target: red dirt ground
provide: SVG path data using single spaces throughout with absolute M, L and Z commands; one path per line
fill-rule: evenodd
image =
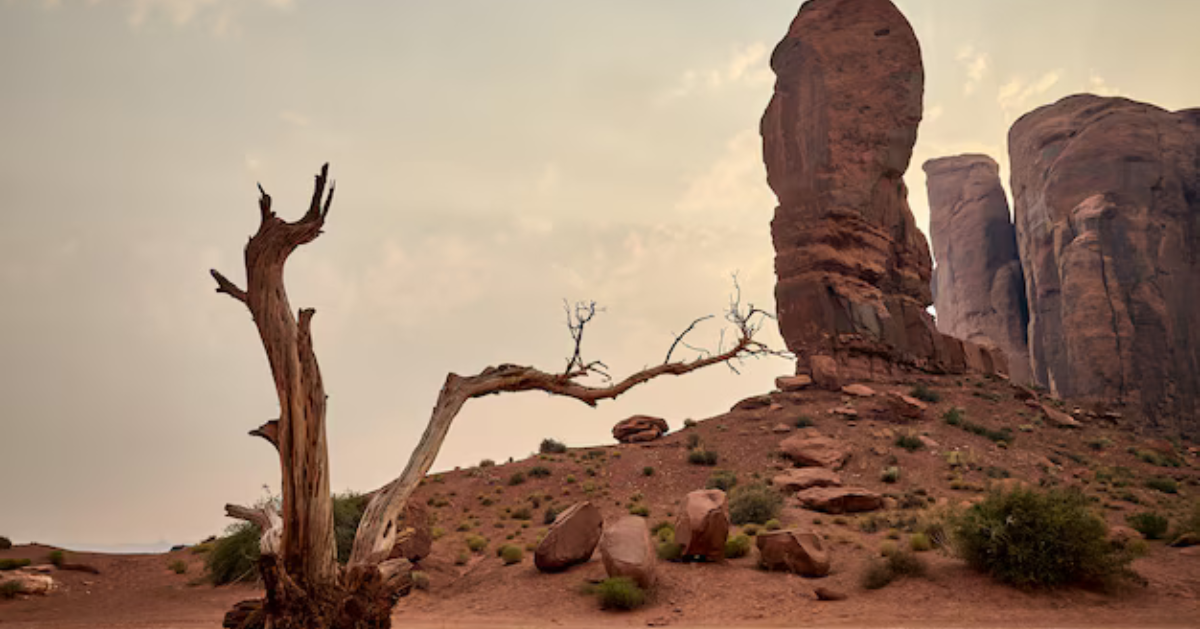
M 976 497 L 1000 470 L 1029 482 L 1049 481 L 1082 486 L 1111 524 L 1124 524 L 1125 515 L 1153 508 L 1178 520 L 1197 499 L 1200 475 L 1194 454 L 1178 468 L 1155 467 L 1126 449 L 1143 447 L 1145 437 L 1092 419 L 1082 431 L 1035 424 L 1035 413 L 1015 398 L 1008 383 L 980 378 L 928 378 L 943 400 L 931 406 L 924 421 L 905 425 L 865 418 L 851 423 L 828 414 L 829 409 L 849 403 L 865 413 L 876 401 L 817 391 L 774 396 L 782 408 L 727 412 L 648 444 L 570 450 L 566 455 L 545 455 L 503 465 L 431 475 L 415 497 L 431 506 L 440 538 L 420 568 L 430 576 L 431 588 L 402 599 L 395 614 L 396 626 L 718 626 L 966 626 L 985 627 L 1200 626 L 1200 557 L 1155 541 L 1133 567 L 1148 583 L 1108 594 L 1076 589 L 1031 594 L 998 584 L 940 551 L 921 553 L 930 567 L 928 577 L 904 579 L 875 592 L 860 587 L 861 573 L 886 538 L 886 524 L 876 533 L 861 532 L 870 515 L 836 517 L 803 510 L 790 499 L 781 518 L 786 525 L 813 529 L 825 535 L 834 566 L 831 576 L 813 580 L 756 569 L 754 555 L 720 564 L 659 563 L 660 582 L 648 606 L 631 613 L 604 612 L 582 589 L 587 580 L 605 576 L 598 559 L 561 574 L 540 574 L 533 568 L 530 551 L 521 563 L 505 567 L 494 552 L 501 543 L 534 544 L 547 504 L 565 505 L 587 497 L 599 506 L 608 520 L 625 514 L 633 500 L 650 508 L 650 523 L 673 519 L 673 510 L 684 493 L 702 487 L 713 469 L 734 470 L 741 483 L 770 478 L 787 464 L 772 454 L 785 435 L 772 433 L 772 427 L 807 415 L 821 433 L 847 441 L 854 455 L 841 473 L 846 483 L 897 496 L 919 489 L 954 504 Z M 70 554 L 69 561 L 94 565 L 102 574 L 56 572 L 62 588 L 49 596 L 0 602 L 0 629 L 39 627 L 156 628 L 218 627 L 223 613 L 236 601 L 256 595 L 252 586 L 220 587 L 189 585 L 203 573 L 203 556 L 185 550 L 161 555 Z M 1007 449 L 940 420 L 950 407 L 963 408 L 967 419 L 995 429 L 1010 426 L 1016 439 Z M 721 457 L 715 469 L 687 464 L 686 441 L 693 432 Z M 895 436 L 911 430 L 930 436 L 940 446 L 910 453 L 894 445 Z M 967 490 L 951 490 L 946 451 L 962 451 L 972 468 L 960 474 Z M 1171 476 L 1180 482 L 1180 494 L 1163 494 L 1142 486 L 1151 476 Z M 0 556 L 43 560 L 51 548 L 24 546 L 0 552 Z M 817 602 L 811 592 L 820 585 L 849 594 L 844 602 Z M 1095 481 L 1095 472 L 1127 468 L 1127 485 Z M 465 537 L 477 532 L 491 541 L 482 554 L 466 554 Z M 505 512 L 532 505 L 535 494 L 540 505 L 529 522 L 512 519 Z M 901 480 L 891 486 L 880 481 L 880 470 L 891 464 L 901 468 Z M 877 517 L 922 517 L 926 510 L 890 509 Z M 177 558 L 189 563 L 188 573 L 176 576 L 167 566 Z M 534 465 L 551 469 L 549 478 L 527 477 Z M 526 482 L 509 486 L 508 480 L 517 471 L 526 472 Z M 878 391 L 906 391 L 908 386 L 871 385 Z M 1102 436 L 1112 442 L 1101 450 L 1092 447 Z M 468 533 L 456 530 L 466 520 L 473 522 Z M 465 552 L 467 564 L 454 564 Z

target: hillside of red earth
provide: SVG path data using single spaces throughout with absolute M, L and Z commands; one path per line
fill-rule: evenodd
M 869 385 L 868 396 L 812 388 L 745 400 L 726 413 L 691 423 L 668 417 L 673 432 L 650 442 L 587 448 L 431 475 L 414 496 L 432 513 L 433 550 L 417 567 L 429 582 L 401 600 L 394 613 L 397 626 L 469 625 L 514 626 L 576 625 L 883 626 L 920 622 L 924 626 L 1195 626 L 1200 614 L 1200 554 L 1197 546 L 1178 548 L 1156 539 L 1131 566 L 1143 580 L 1108 592 L 1078 588 L 1028 592 L 998 583 L 940 548 L 917 554 L 929 565 L 925 577 L 905 577 L 879 590 L 864 589 L 862 575 L 889 542 L 906 548 L 912 531 L 949 510 L 964 508 L 1001 485 L 1079 486 L 1111 527 L 1127 526 L 1126 516 L 1152 510 L 1176 523 L 1184 521 L 1200 496 L 1200 461 L 1196 445 L 1139 434 L 1134 419 L 1100 409 L 1077 409 L 996 377 L 924 377 L 930 400 L 918 418 L 902 419 L 888 401 L 890 393 L 912 394 L 912 385 Z M 607 524 L 633 512 L 646 515 L 649 524 L 674 522 L 685 494 L 706 487 L 715 471 L 733 472 L 739 485 L 768 482 L 794 465 L 778 453 L 785 438 L 818 435 L 833 439 L 849 458 L 837 473 L 843 484 L 882 495 L 883 509 L 865 513 L 830 514 L 803 508 L 793 492 L 786 492 L 780 525 L 818 533 L 832 562 L 828 577 L 810 578 L 759 569 L 757 549 L 738 559 L 701 563 L 657 562 L 658 580 L 646 605 L 632 612 L 602 611 L 587 586 L 606 577 L 598 552 L 589 562 L 555 574 L 538 572 L 532 551 L 547 528 L 546 511 L 586 500 L 599 507 Z M 233 602 L 255 595 L 256 587 L 203 585 L 203 555 L 185 549 L 160 555 L 66 554 L 69 562 L 94 566 L 99 573 L 52 570 L 59 587 L 49 595 L 0 600 L 0 627 L 216 627 Z M 0 557 L 47 562 L 49 547 L 19 546 L 0 552 Z M 495 551 L 505 543 L 525 549 L 523 560 L 507 566 Z M 713 466 L 689 463 L 689 451 L 697 443 L 718 458 Z M 816 587 L 844 594 L 845 600 L 817 601 Z M 486 537 L 487 546 L 476 553 L 468 549 L 469 536 Z M 169 566 L 182 560 L 187 570 L 179 575 Z M 896 443 L 905 436 L 912 451 Z

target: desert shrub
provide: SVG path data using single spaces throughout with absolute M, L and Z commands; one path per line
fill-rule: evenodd
M 776 531 L 782 529 L 782 523 L 777 519 L 773 518 L 764 523 L 764 529 L 767 531 Z
M 1106 437 L 1101 437 L 1088 441 L 1087 444 L 1091 449 L 1099 451 L 1109 448 L 1113 445 L 1113 441 Z
M 718 458 L 717 452 L 704 449 L 705 448 L 695 448 L 689 451 L 687 458 L 687 462 L 694 465 L 715 466 L 717 462 Z
M 495 466 L 495 461 L 491 459 L 482 459 L 479 464 L 478 467 L 482 468 Z
M 1169 521 L 1166 517 L 1154 512 L 1144 512 L 1128 516 L 1126 519 L 1130 526 L 1139 532 L 1147 539 L 1153 540 L 1160 539 L 1167 531 L 1169 527 Z
M 886 541 L 880 544 L 879 549 L 880 554 L 885 557 L 889 557 L 899 551 L 897 544 L 893 541 Z
M 749 536 L 757 536 L 760 531 L 759 525 L 751 523 L 752 524 L 747 524 L 741 527 L 741 532 Z
M 650 513 L 650 508 L 645 505 L 635 505 L 629 508 L 629 514 L 642 517 L 649 517 Z
M 526 480 L 526 475 L 522 472 L 519 471 L 514 473 L 509 477 L 508 481 L 508 485 L 513 486 L 522 485 Z
M 916 532 L 911 535 L 909 539 L 909 549 L 915 552 L 923 552 L 932 550 L 933 544 L 929 536 L 921 532 Z
M 802 415 L 795 420 L 793 424 L 796 428 L 800 429 L 815 426 L 815 422 L 811 417 Z
M 50 563 L 55 566 L 61 568 L 65 562 L 65 553 L 61 550 L 54 550 L 48 554 L 47 558 Z
M 0 550 L 6 550 L 11 549 L 13 545 L 10 539 L 4 536 L 0 536 Z
M 544 438 L 540 444 L 539 449 L 539 453 L 544 454 L 565 454 L 568 450 L 567 446 L 563 443 L 551 438 Z
M 1053 489 L 1043 492 L 1030 489 L 1018 489 L 1008 493 L 994 493 L 951 521 L 952 533 L 957 553 L 973 567 L 989 574 L 996 580 L 1021 587 L 1052 587 L 1075 583 L 1109 583 L 1117 577 L 1130 575 L 1127 565 L 1133 557 L 1108 543 L 1106 523 L 1088 509 L 1088 498 L 1081 491 Z
M 649 466 L 645 466 L 642 470 L 643 476 L 649 477 L 654 475 L 655 471 L 654 467 Z
M 919 436 L 912 434 L 907 434 L 898 436 L 894 444 L 910 452 L 918 450 L 924 447 L 924 445 Z
M 177 559 L 171 562 L 167 567 L 176 574 L 180 574 L 181 575 L 186 573 L 188 569 L 187 563 L 182 560 Z
M 466 537 L 465 541 L 469 549 L 473 552 L 480 552 L 485 549 L 488 543 L 487 539 L 479 535 L 470 535 Z
M 683 552 L 683 546 L 673 541 L 660 543 L 657 548 L 657 554 L 659 559 L 667 561 L 677 561 L 681 560 Z
M 217 539 L 213 544 L 212 550 L 205 557 L 207 575 L 214 585 L 253 580 L 257 578 L 257 561 L 259 557 L 259 543 L 261 532 L 258 526 L 247 522 L 238 522 L 226 529 L 226 535 Z
M 7 599 L 13 599 L 22 592 L 22 586 L 19 581 L 12 580 L 14 581 L 7 581 L 0 585 L 0 600 Z
M 532 519 L 532 514 L 530 508 L 522 506 L 512 511 L 511 516 L 512 519 L 528 521 Z
M 8 558 L 4 559 L 0 559 L 0 571 L 4 571 L 15 570 L 27 566 L 31 564 L 31 560 L 27 559 L 19 559 Z
M 498 555 L 502 560 L 505 565 L 510 565 L 521 562 L 525 554 L 519 546 L 509 544 L 505 544 L 498 549 Z
M 456 529 L 457 531 L 461 532 L 465 532 L 471 530 L 473 524 L 469 521 L 465 520 L 460 522 Z
M 446 532 L 445 528 L 438 526 L 433 526 L 430 533 L 432 540 L 437 540 L 445 536 Z
M 470 556 L 468 552 L 464 551 L 460 551 L 455 560 L 455 565 L 465 565 L 469 562 Z
M 367 496 L 351 492 L 333 495 L 333 507 L 335 538 L 339 563 L 345 564 L 349 559 L 358 527 L 369 500 Z M 444 506 L 449 503 L 444 503 L 439 506 Z
M 1157 477 L 1146 480 L 1145 485 L 1149 488 L 1163 493 L 1174 494 L 1178 492 L 1178 486 L 1175 480 L 1165 477 Z
M 898 578 L 906 576 L 921 576 L 925 574 L 927 569 L 923 560 L 911 552 L 901 551 L 896 551 L 886 554 L 886 559 L 881 561 L 877 559 L 870 562 L 862 578 L 862 586 L 867 589 L 879 589 L 888 585 Z
M 1200 536 L 1200 501 L 1196 501 L 1188 517 L 1183 521 L 1178 523 L 1178 535 L 1189 534 Z
M 543 518 L 543 524 L 548 525 L 553 524 L 562 509 L 555 505 L 549 505 L 545 511 Z
M 430 588 L 430 581 L 427 573 L 420 571 L 410 571 L 410 577 L 413 583 L 413 587 L 419 590 L 426 591 Z
M 729 538 L 725 545 L 724 552 L 725 558 L 738 558 L 746 556 L 749 553 L 751 545 L 751 538 L 745 534 L 739 534 Z
M 730 470 L 717 470 L 712 473 L 707 480 L 705 487 L 707 489 L 718 489 L 728 492 L 737 484 L 737 478 L 736 473 Z
M 881 480 L 886 483 L 895 483 L 900 479 L 901 473 L 899 468 L 895 466 L 891 466 L 882 471 L 881 476 Z
M 684 420 L 683 424 L 684 428 L 690 428 L 695 426 L 699 423 L 694 420 L 689 418 Z
M 930 389 L 923 382 L 910 389 L 909 396 L 925 402 L 936 403 L 941 400 L 941 396 L 937 392 Z
M 568 474 L 568 476 L 563 480 L 568 484 L 573 484 L 577 482 L 577 478 L 572 474 Z
M 615 577 L 606 579 L 596 586 L 595 590 L 603 609 L 631 610 L 642 606 L 646 600 L 645 592 L 631 579 L 627 577 Z
M 729 503 L 730 519 L 735 524 L 741 525 L 750 523 L 761 524 L 778 517 L 783 505 L 782 497 L 777 491 L 763 484 L 753 484 L 736 487 L 730 494 Z
M 701 442 L 701 438 L 699 434 L 695 433 L 689 433 L 686 440 L 686 445 L 688 449 L 693 449 L 698 448 Z
M 947 424 L 953 426 L 960 426 L 964 418 L 964 413 L 962 409 L 956 407 L 950 409 L 943 414 L 943 421 Z
M 551 469 L 541 465 L 539 465 L 530 469 L 528 473 L 529 476 L 535 478 L 546 478 L 552 475 Z

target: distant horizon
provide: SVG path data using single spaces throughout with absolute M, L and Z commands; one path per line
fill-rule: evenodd
M 0 280 L 0 413 L 9 450 L 0 463 L 0 499 L 0 535 L 73 548 L 147 548 L 195 542 L 225 530 L 224 503 L 254 503 L 265 483 L 278 490 L 278 459 L 267 444 L 246 434 L 278 411 L 258 333 L 244 308 L 213 291 L 210 267 L 242 282 L 242 248 L 257 225 L 256 182 L 261 182 L 285 218 L 299 217 L 320 164 L 330 162 L 338 193 L 323 237 L 293 254 L 286 278 L 293 308 L 315 307 L 314 340 L 329 396 L 328 436 L 333 490 L 371 491 L 398 476 L 421 433 L 446 373 L 473 373 L 502 361 L 561 368 L 571 344 L 562 321 L 561 300 L 595 299 L 607 309 L 589 331 L 584 349 L 622 375 L 660 359 L 674 335 L 698 315 L 721 313 L 737 272 L 746 301 L 774 311 L 773 251 L 769 225 L 777 201 L 765 182 L 758 125 L 774 82 L 768 59 L 801 5 L 800 0 L 762 0 L 751 5 L 704 0 L 584 5 L 516 0 L 505 3 L 372 3 L 356 7 L 294 0 L 198 0 L 56 2 L 7 0 L 0 11 L 0 78 L 7 88 L 0 125 L 8 150 L 0 153 Z M 1200 84 L 1190 80 L 1200 44 L 1187 30 L 1200 19 L 1200 5 L 1177 0 L 1103 6 L 1082 2 L 895 0 L 920 39 L 925 70 L 924 118 L 905 179 L 916 224 L 927 233 L 929 211 L 921 165 L 930 158 L 980 152 L 995 159 L 1008 192 L 1007 129 L 1018 116 L 1071 94 L 1119 95 L 1174 111 L 1200 106 Z M 647 385 L 597 409 L 532 393 L 471 401 L 456 421 L 434 470 L 523 457 L 549 436 L 575 447 L 610 444 L 612 424 L 636 413 L 663 416 L 675 430 L 687 419 L 714 416 L 794 370 L 786 361 L 760 360 L 733 376 L 724 366 Z M 709 321 L 690 339 L 715 348 L 721 328 Z M 762 340 L 783 346 L 772 327 Z

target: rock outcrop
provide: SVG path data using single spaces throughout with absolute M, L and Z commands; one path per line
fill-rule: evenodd
M 820 538 L 814 533 L 795 530 L 786 530 L 773 532 L 760 533 L 755 540 L 760 556 L 760 565 L 769 570 L 789 571 L 807 577 L 822 577 L 829 573 L 831 565 L 828 554 L 824 549 Z
M 1122 98 L 1075 95 L 1024 115 L 1011 127 L 1009 139 L 1016 228 L 1030 309 L 1029 342 L 1034 379 L 1063 397 L 1121 400 L 1139 407 L 1149 423 L 1167 429 L 1194 431 L 1200 427 L 1200 294 L 1200 109 L 1173 112 Z
M 930 210 L 930 234 L 936 266 L 933 271 L 933 290 L 937 327 L 943 333 L 982 345 L 994 345 L 1006 355 L 1010 377 L 1016 382 L 1031 383 L 1027 340 L 1028 309 L 1021 264 L 1006 194 L 1001 184 L 997 162 L 985 155 L 968 154 L 929 160 L 924 165 Z
M 425 506 L 419 502 L 410 500 L 406 505 L 401 526 L 413 529 L 413 534 L 402 542 L 394 546 L 388 557 L 392 558 L 404 558 L 415 563 L 431 554 L 433 541 L 429 514 Z
M 774 94 L 760 123 L 768 182 L 779 202 L 771 224 L 777 280 L 775 292 L 780 330 L 788 348 L 798 356 L 798 372 L 818 370 L 809 364 L 815 356 L 832 356 L 838 363 L 837 375 L 843 380 L 887 380 L 901 378 L 907 369 L 958 372 L 968 369 L 963 344 L 939 333 L 927 308 L 932 302 L 930 283 L 932 264 L 925 237 L 917 228 L 908 204 L 903 176 L 910 161 L 922 112 L 924 74 L 919 45 L 910 25 L 890 0 L 811 0 L 805 3 L 771 56 L 771 66 L 777 77 Z M 997 368 L 1001 361 L 986 361 Z
M 865 489 L 841 487 L 815 487 L 797 493 L 797 497 L 804 508 L 815 510 L 831 514 L 852 513 L 877 510 L 883 508 L 883 499 L 880 495 Z
M 804 467 L 796 469 L 789 469 L 775 476 L 772 480 L 772 485 L 784 491 L 796 492 L 815 487 L 842 486 L 842 480 L 836 472 L 823 467 Z
M 833 470 L 839 469 L 850 459 L 850 451 L 847 444 L 830 438 L 805 432 L 782 440 L 779 447 L 781 453 L 800 467 L 824 467 Z
M 691 491 L 685 498 L 675 526 L 675 541 L 681 545 L 683 556 L 701 556 L 710 560 L 722 560 L 730 526 L 726 495 L 724 491 L 714 489 Z
M 587 562 L 591 557 L 601 537 L 603 526 L 603 520 L 600 510 L 593 504 L 587 501 L 574 504 L 559 514 L 535 550 L 534 562 L 537 569 L 546 572 L 552 572 L 564 570 L 574 565 Z
M 652 587 L 656 579 L 656 551 L 645 518 L 634 516 L 625 516 L 604 528 L 599 547 L 604 567 L 609 577 L 628 577 L 644 588 Z
M 635 415 L 617 423 L 612 430 L 613 437 L 620 443 L 636 443 L 657 440 L 670 429 L 664 419 L 642 415 Z

